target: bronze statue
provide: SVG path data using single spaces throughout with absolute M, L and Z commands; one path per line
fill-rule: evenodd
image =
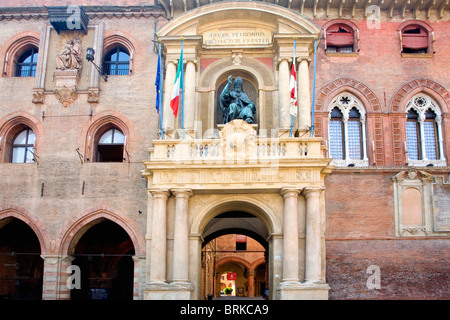
M 81 39 L 77 37 L 67 41 L 63 49 L 56 59 L 56 69 L 63 70 L 76 69 L 80 69 L 82 64 L 81 45 Z
M 256 112 L 256 108 L 254 103 L 250 99 L 242 90 L 243 79 L 239 77 L 235 78 L 234 83 L 234 90 L 231 90 L 232 82 L 232 78 L 231 74 L 228 78 L 228 82 L 221 94 L 219 98 L 219 106 L 223 116 L 223 120 L 225 124 L 235 119 L 241 119 L 245 121 L 250 124 L 254 123 L 255 119 L 254 118 Z

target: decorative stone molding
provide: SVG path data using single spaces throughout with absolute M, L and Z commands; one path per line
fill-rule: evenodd
M 88 94 L 87 101 L 90 103 L 98 103 L 99 101 L 100 93 L 100 89 L 98 88 L 88 88 Z
M 44 89 L 42 88 L 34 88 L 33 91 L 33 95 L 32 102 L 36 104 L 43 104 L 45 99 Z
M 406 106 L 407 100 L 411 98 L 415 94 L 422 91 L 426 92 L 435 98 L 441 98 L 437 100 L 443 112 L 448 112 L 450 105 L 450 94 L 443 86 L 436 82 L 432 80 L 424 78 L 419 78 L 410 81 L 402 86 L 394 95 L 390 104 L 393 112 L 399 112 L 403 111 L 402 106 Z
M 77 85 L 79 78 L 79 72 L 76 68 L 71 70 L 56 70 L 54 73 L 54 80 L 55 84 L 54 93 L 57 99 L 66 107 L 70 106 L 77 98 Z
M 449 235 L 450 227 L 450 213 L 448 210 L 449 197 L 447 192 L 441 188 L 449 188 L 443 183 L 436 183 L 437 178 L 429 173 L 412 168 L 408 171 L 402 171 L 391 178 L 394 185 L 395 232 L 397 237 L 440 236 L 444 233 Z
M 358 98 L 364 98 L 368 101 L 362 101 L 367 112 L 374 111 L 381 111 L 381 105 L 375 93 L 364 84 L 354 79 L 348 78 L 340 78 L 329 83 L 322 87 L 318 92 L 316 100 L 316 111 L 325 110 L 327 103 L 326 99 L 330 97 L 334 97 L 338 93 L 346 90 L 358 96 Z

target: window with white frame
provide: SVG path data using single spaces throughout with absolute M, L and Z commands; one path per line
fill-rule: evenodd
M 444 159 L 441 121 L 441 112 L 436 102 L 426 94 L 421 93 L 414 96 L 408 103 L 406 107 L 406 141 L 405 148 L 407 153 L 408 165 L 417 166 L 432 166 L 436 165 L 441 166 L 446 166 L 446 159 Z
M 352 94 L 345 92 L 338 95 L 329 106 L 329 126 L 328 130 L 329 144 L 329 156 L 333 159 L 332 164 L 339 166 L 368 166 L 368 161 L 366 147 L 365 124 L 365 110 L 361 102 Z

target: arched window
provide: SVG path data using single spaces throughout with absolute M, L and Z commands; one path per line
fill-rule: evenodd
M 413 109 L 408 111 L 407 116 L 406 128 L 407 144 L 408 155 L 409 159 L 414 160 L 418 160 L 421 158 L 420 147 L 419 149 L 420 144 L 419 143 L 420 139 L 419 132 L 419 121 L 418 123 L 419 116 L 417 112 Z
M 324 30 L 325 35 L 326 49 L 326 53 L 349 53 L 356 52 L 356 45 L 355 30 L 347 24 L 341 23 L 335 23 Z
M 337 96 L 330 105 L 329 122 L 329 145 L 330 155 L 335 165 L 342 166 L 354 165 L 364 166 L 368 165 L 368 159 L 366 153 L 365 120 L 365 112 L 361 102 L 356 97 L 349 93 L 342 93 Z
M 33 77 L 36 75 L 36 71 L 38 56 L 38 50 L 36 47 L 32 47 L 32 48 L 26 51 L 22 54 L 20 56 L 17 61 L 15 75 L 17 77 Z
M 97 153 L 96 162 L 123 162 L 124 158 L 124 146 L 125 138 L 123 132 L 114 127 L 107 130 L 107 131 L 100 135 L 97 145 Z
M 413 165 L 446 165 L 443 153 L 443 146 L 441 122 L 441 112 L 435 101 L 428 96 L 421 93 L 412 98 L 407 105 L 406 110 L 406 140 L 408 164 Z
M 345 147 L 344 136 L 343 114 L 338 107 L 334 107 L 330 114 L 329 131 L 330 151 L 330 155 L 333 159 L 337 159 L 344 160 L 344 145 Z
M 121 46 L 117 46 L 106 53 L 103 63 L 103 70 L 109 75 L 128 75 L 130 70 L 130 55 L 127 49 Z
M 35 134 L 30 128 L 26 128 L 18 133 L 13 139 L 12 148 L 11 155 L 12 153 L 11 163 L 34 163 L 34 152 Z
M 347 125 L 348 134 L 348 138 L 349 158 L 352 159 L 362 159 L 363 150 L 362 149 L 362 145 L 361 122 L 361 115 L 357 108 L 353 107 L 349 112 L 349 119 Z
M 428 53 L 429 43 L 428 36 L 429 38 L 428 31 L 424 27 L 416 24 L 408 25 L 401 30 L 402 48 L 402 53 Z

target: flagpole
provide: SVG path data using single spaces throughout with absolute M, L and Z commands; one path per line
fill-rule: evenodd
M 159 66 L 158 66 L 160 74 L 159 75 L 159 103 L 160 121 L 160 125 L 161 139 L 164 140 L 163 120 L 163 113 L 162 100 L 163 102 L 162 95 L 162 74 L 161 63 L 162 65 L 161 58 L 161 40 L 158 40 L 159 44 L 159 50 L 158 54 L 159 54 L 158 60 Z
M 314 68 L 313 87 L 312 106 L 312 110 L 311 129 L 311 137 L 314 137 L 314 121 L 315 103 L 315 96 L 316 78 L 316 65 L 317 47 L 317 39 L 315 39 L 314 46 Z
M 184 38 L 181 38 L 181 60 L 182 61 L 178 62 L 182 64 L 181 71 L 180 80 L 181 90 L 181 94 L 182 116 L 182 138 L 184 141 L 185 135 L 184 115 L 184 72 L 183 53 L 183 46 Z
M 294 36 L 294 42 L 293 59 L 293 68 L 295 68 L 295 64 L 296 48 L 296 39 Z M 290 133 L 290 137 L 292 137 L 293 133 L 293 115 L 291 112 L 291 118 Z

